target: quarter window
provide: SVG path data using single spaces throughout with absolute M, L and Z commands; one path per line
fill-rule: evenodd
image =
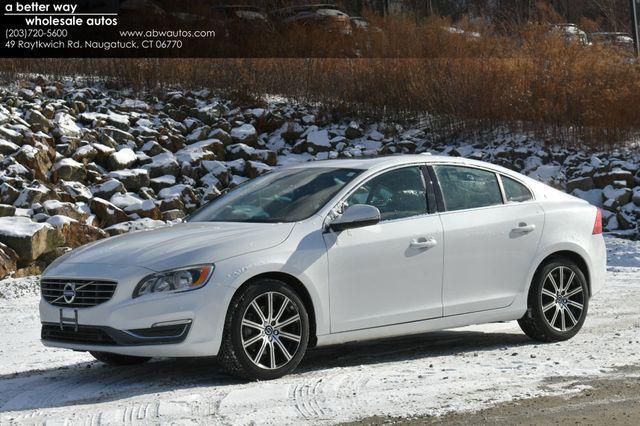
M 488 171 L 468 167 L 443 165 L 434 167 L 436 174 L 442 193 L 446 209 L 450 211 L 469 209 L 502 204 L 502 197 L 496 174 Z
M 511 178 L 501 175 L 502 182 L 507 202 L 522 202 L 531 200 L 533 198 L 531 193 L 525 186 Z
M 367 204 L 377 207 L 380 211 L 382 220 L 391 220 L 420 215 L 427 214 L 426 187 L 421 168 L 417 167 L 408 167 L 387 172 L 371 179 L 359 187 L 347 200 L 347 206 L 359 204 Z

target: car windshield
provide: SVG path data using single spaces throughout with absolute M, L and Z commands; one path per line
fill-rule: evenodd
M 201 208 L 188 218 L 188 222 L 251 222 L 262 223 L 293 222 L 303 220 L 313 215 L 333 197 L 348 183 L 363 171 L 356 169 L 313 167 L 288 169 L 270 173 L 245 183 Z

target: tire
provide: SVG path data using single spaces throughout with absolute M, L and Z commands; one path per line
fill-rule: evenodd
M 270 380 L 284 376 L 295 369 L 305 354 L 309 339 L 309 318 L 304 304 L 296 292 L 287 284 L 278 280 L 264 279 L 251 283 L 232 299 L 227 314 L 221 347 L 218 360 L 223 369 L 229 374 L 251 380 Z M 269 297 L 273 306 L 269 315 Z M 258 313 L 257 309 L 261 310 L 262 316 Z M 286 307 L 281 306 L 286 302 Z
M 533 279 L 528 297 L 528 307 L 527 312 L 518 322 L 525 334 L 531 338 L 543 342 L 556 342 L 568 340 L 578 333 L 585 321 L 588 309 L 589 299 L 589 290 L 584 274 L 574 262 L 565 258 L 553 258 L 539 268 Z
M 146 357 L 130 356 L 124 355 L 105 352 L 93 352 L 93 351 L 89 353 L 96 359 L 106 364 L 114 366 L 118 366 L 135 365 L 144 363 L 150 360 L 150 357 Z

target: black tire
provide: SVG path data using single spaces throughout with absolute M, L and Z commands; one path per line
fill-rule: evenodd
M 526 313 L 518 322 L 525 334 L 531 338 L 543 342 L 556 342 L 568 340 L 577 334 L 585 321 L 588 310 L 589 296 L 589 290 L 584 274 L 574 262 L 566 258 L 559 257 L 551 259 L 540 267 L 533 278 L 528 297 L 528 308 Z M 565 268 L 563 273 L 569 270 L 575 274 L 568 290 L 569 294 L 580 287 L 582 292 L 573 297 L 578 299 L 574 302 L 583 306 L 579 312 L 577 306 L 569 305 L 557 308 L 553 298 L 548 293 L 543 296 L 543 289 L 548 276 L 553 271 L 555 275 L 559 273 L 559 268 Z M 567 324 L 573 322 L 568 315 L 573 315 L 577 322 L 565 331 L 561 331 L 565 324 L 560 321 L 566 321 Z M 554 313 L 558 309 L 560 316 L 564 315 L 565 319 L 561 319 Z M 552 305 L 545 314 L 543 306 L 548 307 Z M 578 311 L 581 317 L 575 318 Z M 571 313 L 566 313 L 567 309 L 571 309 Z M 554 283 L 559 279 L 555 276 Z M 546 285 L 549 286 L 551 282 L 549 280 Z M 563 324 L 560 328 L 557 324 Z M 552 321 L 556 326 L 551 325 Z M 566 298 L 560 300 L 566 301 Z
M 124 355 L 105 352 L 97 352 L 91 351 L 90 354 L 96 359 L 106 364 L 114 366 L 118 366 L 135 365 L 144 363 L 150 360 L 150 357 L 146 357 L 130 356 Z
M 309 320 L 307 311 L 303 302 L 296 292 L 288 285 L 282 281 L 271 279 L 260 279 L 248 285 L 232 299 L 227 314 L 220 351 L 218 355 L 218 360 L 223 369 L 229 374 L 251 380 L 271 380 L 284 376 L 296 368 L 305 354 L 309 339 Z M 242 320 L 252 302 L 258 298 L 262 298 L 273 292 L 286 296 L 294 304 L 301 320 L 294 325 L 300 336 L 300 340 L 294 353 L 290 354 L 291 358 L 286 364 L 274 369 L 263 368 L 255 363 L 249 356 L 243 347 L 242 336 L 243 331 Z M 256 332 L 256 337 L 258 333 L 268 339 L 266 332 Z M 284 357 L 282 350 L 276 349 L 280 354 Z M 270 350 L 274 350 L 275 343 Z

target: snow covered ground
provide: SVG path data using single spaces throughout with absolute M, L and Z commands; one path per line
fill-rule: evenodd
M 480 409 L 503 401 L 549 394 L 566 394 L 584 389 L 588 377 L 617 374 L 618 367 L 640 362 L 640 243 L 608 238 L 610 264 L 607 287 L 593 299 L 584 329 L 570 342 L 542 345 L 525 338 L 515 322 L 476 326 L 406 338 L 314 350 L 306 357 L 297 373 L 275 381 L 246 383 L 223 375 L 212 361 L 207 359 L 159 360 L 141 366 L 112 368 L 93 361 L 89 355 L 42 347 L 39 340 L 37 279 L 33 278 L 0 281 L 0 424 L 21 423 L 84 424 L 136 423 L 279 424 L 328 424 L 376 415 L 412 416 Z

